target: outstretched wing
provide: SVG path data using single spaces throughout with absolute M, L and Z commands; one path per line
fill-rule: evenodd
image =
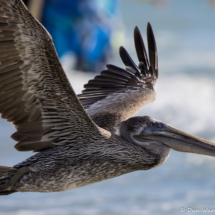
M 53 44 L 51 37 L 43 27 L 29 12 L 21 0 L 0 0 L 0 110 L 1 116 L 14 124 L 17 131 L 11 137 L 19 143 L 15 147 L 17 150 L 24 151 L 30 150 L 39 151 L 53 146 L 76 142 L 81 138 L 87 140 L 93 137 L 100 138 L 102 135 L 103 129 L 98 128 L 87 114 L 74 92 L 63 70 Z
M 85 88 L 79 96 L 78 96 L 84 107 L 93 120 L 97 125 L 110 131 L 115 132 L 115 127 L 118 123 L 131 117 L 145 105 L 155 100 L 155 93 L 153 87 L 158 77 L 158 63 L 156 43 L 152 29 L 150 24 L 148 22 L 147 30 L 149 61 L 148 60 L 146 51 L 142 37 L 138 28 L 135 26 L 134 33 L 135 46 L 140 65 L 137 66 L 123 47 L 120 47 L 120 55 L 122 60 L 125 65 L 125 70 L 112 65 L 107 65 L 107 70 L 101 72 L 101 74 L 97 76 L 92 80 L 91 80 L 83 87 Z

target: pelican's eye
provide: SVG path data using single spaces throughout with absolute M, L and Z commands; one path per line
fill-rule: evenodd
M 150 122 L 149 126 L 151 127 L 155 126 L 156 123 L 154 122 Z

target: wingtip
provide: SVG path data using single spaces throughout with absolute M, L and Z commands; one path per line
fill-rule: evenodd
M 119 49 L 119 54 L 122 60 L 123 53 L 126 52 L 125 48 L 122 46 L 120 46 Z
M 147 28 L 147 32 L 148 36 L 149 34 L 153 36 L 154 38 L 154 35 L 152 27 L 150 23 L 148 21 Z
M 158 62 L 157 49 L 156 42 L 153 31 L 151 24 L 148 21 L 147 28 L 147 32 L 148 48 L 149 57 L 150 63 L 150 67 L 151 65 L 156 73 L 156 77 L 158 78 Z
M 136 64 L 134 62 L 128 53 L 126 49 L 122 46 L 120 46 L 119 50 L 119 54 L 121 58 L 121 59 L 123 62 L 125 66 L 127 66 L 131 67 L 135 70 L 138 71 Z
M 135 47 L 137 55 L 139 62 L 142 62 L 144 64 L 147 69 L 149 65 L 148 60 L 148 59 L 144 43 L 141 33 L 138 27 L 136 26 L 134 29 L 134 39 Z
M 139 31 L 139 30 L 138 26 L 135 26 L 134 31 Z
M 125 51 L 125 48 L 122 46 L 119 47 L 119 53 L 121 57 L 121 53 Z
M 140 37 L 141 37 L 141 34 L 139 28 L 136 26 L 135 25 L 134 32 L 134 41 L 135 39 L 135 38 Z
M 152 28 L 150 22 L 147 23 L 147 28 Z
M 120 51 L 126 49 L 122 46 L 120 46 L 119 49 Z

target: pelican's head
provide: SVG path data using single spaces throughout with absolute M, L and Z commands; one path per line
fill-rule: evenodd
M 152 153 L 159 155 L 161 159 L 159 165 L 163 163 L 167 158 L 170 152 L 170 148 L 171 148 L 177 151 L 193 153 L 211 156 L 215 156 L 215 144 L 209 141 L 203 139 L 184 132 L 167 125 L 162 122 L 147 116 L 141 117 L 133 117 L 125 121 L 121 122 L 119 130 L 120 132 L 120 136 L 125 139 L 139 145 Z

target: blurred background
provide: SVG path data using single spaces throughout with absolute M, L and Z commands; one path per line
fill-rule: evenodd
M 46 27 L 52 36 L 62 63 L 76 93 L 80 93 L 85 83 L 103 69 L 106 63 L 110 63 L 123 67 L 118 52 L 119 45 L 123 45 L 137 63 L 133 40 L 133 29 L 137 25 L 142 33 L 144 39 L 146 42 L 146 26 L 149 21 L 152 25 L 157 43 L 159 60 L 159 79 L 155 87 L 157 94 L 156 101 L 142 109 L 137 115 L 148 115 L 187 132 L 215 142 L 215 32 L 215 2 L 211 0 L 154 0 L 150 1 L 134 0 L 34 0 L 25 2 L 31 11 Z M 198 209 L 206 208 L 215 209 L 215 158 L 172 151 L 168 160 L 160 167 L 147 171 L 140 171 L 132 173 L 75 190 L 65 192 L 44 194 L 38 193 L 18 193 L 0 199 L 0 215 L 41 215 L 50 214 L 57 215 L 61 214 L 114 215 L 123 215 L 127 214 L 142 215 L 154 214 L 156 215 L 181 214 L 180 208 L 185 208 L 184 214 L 189 213 L 187 208 Z M 12 166 L 28 157 L 33 153 L 19 153 L 13 147 L 15 143 L 9 136 L 14 132 L 14 126 L 0 119 L 0 131 L 1 135 L 0 148 L 0 164 Z

